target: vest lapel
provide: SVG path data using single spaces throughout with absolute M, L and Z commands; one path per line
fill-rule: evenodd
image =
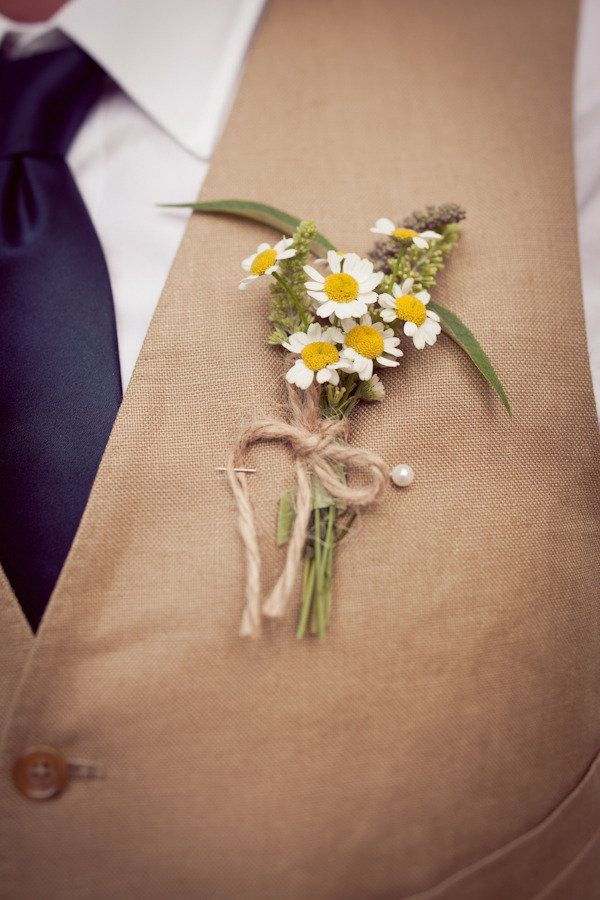
M 15 610 L 8 610 L 18 666 L 27 643 L 33 646 L 15 699 L 19 712 L 6 732 L 7 761 L 37 740 L 86 756 L 93 750 L 113 769 L 113 797 L 134 789 L 120 774 L 129 766 L 151 781 L 151 765 L 133 751 L 140 740 L 155 748 L 167 732 L 206 755 L 187 796 L 203 796 L 206 824 L 194 820 L 204 847 L 206 893 L 239 894 L 246 882 L 215 862 L 231 821 L 237 822 L 240 867 L 251 858 L 259 896 L 278 893 L 269 875 L 274 844 L 293 868 L 297 896 L 332 896 L 346 878 L 348 897 L 368 882 L 384 896 L 399 896 L 478 858 L 539 821 L 580 775 L 596 749 L 594 685 L 597 642 L 591 629 L 595 599 L 594 504 L 596 430 L 579 289 L 569 109 L 576 4 L 566 2 L 371 2 L 279 2 L 269 7 L 250 55 L 237 101 L 202 193 L 203 198 L 252 197 L 316 219 L 321 229 L 343 248 L 368 249 L 370 224 L 380 215 L 404 214 L 429 202 L 456 200 L 468 207 L 465 237 L 435 295 L 473 325 L 505 381 L 516 415 L 511 423 L 458 350 L 445 340 L 433 352 L 411 353 L 387 380 L 387 402 L 357 415 L 351 439 L 375 449 L 391 464 L 410 461 L 418 475 L 410 492 L 388 492 L 339 552 L 334 629 L 324 645 L 294 643 L 292 619 L 256 645 L 238 640 L 243 573 L 234 509 L 224 478 L 217 473 L 242 422 L 283 402 L 281 353 L 266 345 L 268 301 L 263 290 L 237 292 L 240 262 L 266 234 L 264 228 L 227 219 L 191 218 L 113 431 L 86 513 L 35 642 L 25 638 Z M 266 554 L 265 581 L 270 584 L 281 559 L 273 543 L 276 498 L 292 477 L 284 450 L 257 450 L 253 488 Z M 252 803 L 273 779 L 301 814 L 289 831 L 277 831 L 260 801 L 252 829 Z M 433 858 L 415 859 L 406 838 L 388 824 L 397 818 L 417 825 L 419 848 L 437 847 Z M 304 738 L 321 756 L 292 776 L 293 747 Z M 424 797 L 448 823 L 458 809 L 457 833 L 441 835 L 423 812 Z M 320 811 L 319 842 L 301 834 L 300 822 Z M 372 835 L 345 827 L 358 812 L 365 809 Z M 527 877 L 541 889 L 548 872 L 526 864 Z M 550 692 L 553 714 L 532 731 Z M 493 792 L 494 816 L 475 802 Z M 93 815 L 113 815 L 98 793 Z M 506 750 L 480 753 L 502 734 Z M 330 843 L 341 831 L 349 836 L 346 850 Z M 165 810 L 178 785 L 166 779 Z M 226 772 L 210 763 L 225 748 Z M 325 799 L 312 808 L 311 780 Z M 172 821 L 174 858 L 183 844 Z M 216 812 L 227 794 L 231 819 Z M 96 863 L 84 854 L 89 877 Z

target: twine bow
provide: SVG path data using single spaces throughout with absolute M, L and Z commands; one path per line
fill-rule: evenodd
M 246 562 L 245 603 L 240 630 L 240 635 L 255 637 L 260 633 L 261 614 L 276 619 L 284 614 L 296 580 L 308 534 L 312 505 L 311 487 L 309 473 L 314 473 L 332 498 L 353 508 L 366 508 L 380 496 L 388 481 L 388 469 L 382 458 L 367 450 L 353 447 L 346 442 L 348 427 L 346 420 L 325 418 L 320 414 L 318 390 L 314 387 L 305 392 L 288 384 L 290 416 L 289 423 L 282 419 L 266 418 L 256 421 L 243 431 L 227 461 L 227 477 L 237 505 L 239 532 L 244 546 Z M 261 605 L 261 558 L 253 509 L 250 501 L 246 473 L 235 470 L 244 466 L 246 453 L 253 444 L 273 441 L 285 442 L 294 454 L 297 485 L 294 523 L 288 543 L 284 567 L 269 596 Z M 331 466 L 339 463 L 345 471 L 365 469 L 371 474 L 367 483 L 352 487 Z

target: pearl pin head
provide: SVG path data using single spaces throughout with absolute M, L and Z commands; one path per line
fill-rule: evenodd
M 411 485 L 414 479 L 414 472 L 411 466 L 407 464 L 399 464 L 392 469 L 390 476 L 393 483 L 399 487 L 407 487 Z

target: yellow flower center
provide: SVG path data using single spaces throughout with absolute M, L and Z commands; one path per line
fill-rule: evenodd
M 358 325 L 350 330 L 346 336 L 346 346 L 350 347 L 364 357 L 374 359 L 382 355 L 384 348 L 384 342 L 380 332 L 371 326 L 365 325 Z
M 398 317 L 403 320 L 414 322 L 417 326 L 421 326 L 426 321 L 426 307 L 424 303 L 414 296 L 409 294 L 396 298 L 395 304 Z
M 396 240 L 403 241 L 407 241 L 413 238 L 418 236 L 418 232 L 408 228 L 399 227 L 393 231 L 392 235 Z
M 257 254 L 250 266 L 250 271 L 252 275 L 261 276 L 277 261 L 277 253 L 275 249 L 269 248 Z
M 323 289 L 328 298 L 333 301 L 340 303 L 348 303 L 356 299 L 359 292 L 359 285 L 356 279 L 351 275 L 343 273 L 329 275 L 325 280 Z
M 313 371 L 318 371 L 331 364 L 339 361 L 339 353 L 334 344 L 328 342 L 318 341 L 310 344 L 303 348 L 301 352 L 301 356 L 306 366 Z

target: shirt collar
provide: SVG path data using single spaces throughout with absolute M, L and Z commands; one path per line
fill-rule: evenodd
M 8 31 L 24 31 L 33 39 L 53 29 L 58 29 L 89 53 L 124 91 L 182 145 L 201 158 L 209 160 L 218 139 L 236 88 L 245 53 L 266 0 L 157 0 L 70 0 L 46 24 L 21 26 L 0 15 L 0 41 Z

